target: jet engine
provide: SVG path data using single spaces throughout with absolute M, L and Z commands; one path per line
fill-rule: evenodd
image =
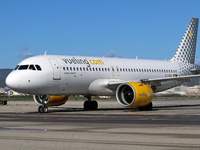
M 41 95 L 34 95 L 33 97 L 35 102 L 39 105 L 42 106 L 59 106 L 65 104 L 68 99 L 68 98 L 67 94 L 66 96 L 57 96 Z
M 117 100 L 122 106 L 129 107 L 136 107 L 143 108 L 148 106 L 149 105 L 150 105 L 150 109 L 152 109 L 152 104 L 151 102 L 153 98 L 153 92 L 150 86 L 146 84 L 133 82 L 126 82 L 128 83 L 123 83 L 120 85 L 118 87 L 116 91 L 116 96 Z

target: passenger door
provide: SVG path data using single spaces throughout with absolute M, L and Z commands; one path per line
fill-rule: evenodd
M 50 61 L 53 71 L 53 80 L 61 80 L 61 72 L 59 64 L 56 59 L 52 58 L 48 60 Z

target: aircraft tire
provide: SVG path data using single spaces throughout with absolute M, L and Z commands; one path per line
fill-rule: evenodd
M 97 110 L 98 106 L 98 105 L 97 101 L 85 101 L 84 104 L 84 109 L 87 110 Z
M 146 106 L 137 108 L 140 110 L 138 111 L 147 111 L 152 110 L 153 106 L 152 102 L 151 102 Z
M 44 109 L 43 106 L 39 106 L 38 109 L 39 114 L 40 113 L 44 113 Z
M 90 106 L 91 110 L 97 110 L 98 106 L 98 105 L 97 101 L 91 101 Z
M 139 107 L 139 109 L 138 107 L 139 111 L 144 111 L 145 109 L 145 107 Z
M 86 110 L 90 110 L 90 101 L 85 101 L 84 104 L 84 109 Z
M 48 107 L 44 106 L 43 108 L 43 112 L 46 113 L 48 113 Z
M 146 106 L 146 110 L 152 110 L 153 106 L 152 102 L 151 102 Z

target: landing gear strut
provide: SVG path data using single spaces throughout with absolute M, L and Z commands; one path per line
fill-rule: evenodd
M 48 113 L 48 107 L 46 106 L 39 106 L 38 108 L 38 112 L 41 113 Z
M 87 110 L 97 110 L 98 106 L 98 105 L 97 101 L 91 101 L 91 96 L 90 96 L 85 97 L 89 100 L 87 101 L 85 101 L 84 104 L 84 109 Z

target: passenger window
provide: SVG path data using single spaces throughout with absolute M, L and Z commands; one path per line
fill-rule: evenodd
M 85 67 L 83 67 L 83 71 L 85 71 Z
M 30 65 L 29 68 L 29 70 L 36 70 L 34 66 L 35 65 Z
M 105 67 L 105 71 L 107 71 L 107 69 Z
M 64 72 L 65 71 L 65 67 L 63 67 Z
M 28 65 L 21 65 L 18 70 L 26 70 L 28 67 Z
M 39 65 L 35 65 L 37 69 L 37 70 L 41 71 L 42 70 L 40 66 Z

